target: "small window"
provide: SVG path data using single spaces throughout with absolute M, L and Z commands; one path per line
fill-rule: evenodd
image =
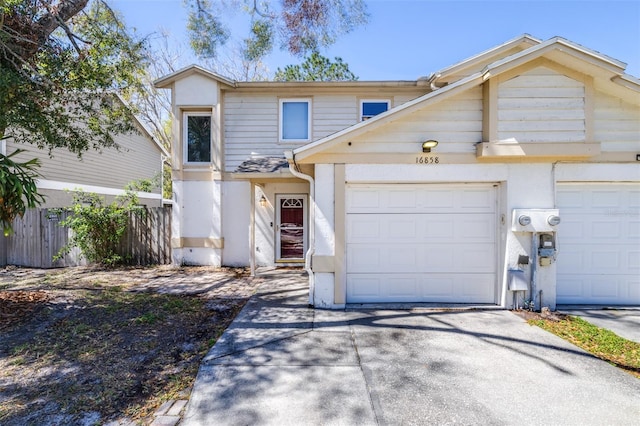
M 361 121 L 367 120 L 372 117 L 388 110 L 389 108 L 389 100 L 365 100 L 361 102 Z
M 185 135 L 184 139 L 185 143 L 185 163 L 211 163 L 211 117 L 210 113 L 185 113 L 184 117 Z
M 300 99 L 285 99 L 280 101 L 280 111 L 281 115 L 280 122 L 280 139 L 283 141 L 305 141 L 310 140 L 310 114 L 311 116 L 310 100 Z

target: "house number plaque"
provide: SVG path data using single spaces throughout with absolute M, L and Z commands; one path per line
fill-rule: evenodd
M 439 164 L 440 160 L 438 156 L 416 156 L 415 159 L 415 163 L 418 164 L 423 164 L 427 165 L 432 164 Z

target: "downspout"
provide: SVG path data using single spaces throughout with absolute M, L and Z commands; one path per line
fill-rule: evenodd
M 312 307 L 315 305 L 315 280 L 311 264 L 312 257 L 315 252 L 315 209 L 310 201 L 309 216 L 309 245 L 308 250 L 305 256 L 305 270 L 307 271 L 309 278 L 309 306 Z M 298 167 L 295 161 L 295 156 L 292 150 L 285 151 L 285 156 L 289 163 L 289 167 L 290 171 L 294 176 L 309 182 L 309 197 L 315 204 L 315 185 L 313 177 L 310 176 L 299 171 Z

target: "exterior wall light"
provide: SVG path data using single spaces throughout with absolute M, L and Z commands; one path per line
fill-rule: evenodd
M 555 215 L 551 215 L 547 217 L 547 223 L 552 226 L 557 226 L 561 221 L 560 217 Z
M 526 226 L 530 224 L 531 222 L 531 217 L 527 215 L 522 215 L 518 217 L 518 223 L 522 226 Z
M 436 147 L 438 145 L 438 141 L 434 140 L 428 140 L 422 143 L 422 151 L 423 153 L 427 153 L 431 152 L 431 149 Z
M 267 205 L 267 199 L 262 195 L 259 201 L 261 207 L 265 208 Z

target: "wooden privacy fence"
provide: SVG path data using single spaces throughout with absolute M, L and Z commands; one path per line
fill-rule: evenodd
M 120 255 L 124 257 L 126 263 L 132 265 L 171 264 L 171 207 L 157 207 L 155 208 L 146 208 L 146 214 L 141 215 L 130 213 L 127 229 L 123 237 L 118 251 Z
M 61 259 L 54 261 L 53 257 L 67 244 L 71 235 L 71 229 L 58 225 L 72 213 L 57 209 L 29 209 L 22 218 L 17 218 L 13 224 L 14 233 L 8 237 L 0 237 L 0 265 L 12 265 L 43 268 L 74 266 L 86 264 L 86 260 L 81 255 L 79 249 L 75 248 Z M 121 241 L 118 251 L 128 265 L 166 264 L 171 262 L 170 236 L 171 230 L 171 207 L 146 208 L 146 214 L 142 215 L 130 214 L 127 230 Z

